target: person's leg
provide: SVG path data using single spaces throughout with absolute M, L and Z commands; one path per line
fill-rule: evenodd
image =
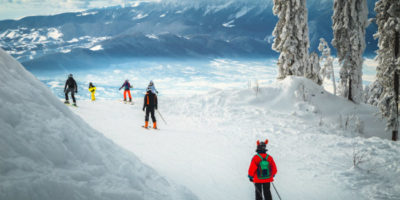
M 155 115 L 155 111 L 154 106 L 151 110 L 151 117 L 154 124 L 156 121 Z
M 66 101 L 64 102 L 68 102 L 69 100 L 68 94 L 69 90 L 68 88 L 65 92 L 65 99 Z
M 124 101 L 126 101 L 126 96 L 127 90 L 124 90 Z
M 270 190 L 270 184 L 272 183 L 264 183 L 262 189 L 263 187 L 264 200 L 272 200 L 272 196 Z
M 255 185 L 255 194 L 256 200 L 262 200 L 262 190 L 261 188 L 262 184 L 258 183 L 253 184 Z
M 157 128 L 157 125 L 155 116 L 154 107 L 151 109 L 151 116 L 153 123 L 153 128 Z
M 76 104 L 76 100 L 74 94 L 75 92 L 72 88 L 71 91 L 71 96 L 73 100 L 73 103 Z
M 91 92 L 91 100 L 94 101 L 95 101 L 95 92 Z
M 127 90 L 129 98 L 130 103 L 132 100 L 132 99 L 131 95 L 130 90 Z
M 145 123 L 145 128 L 149 127 L 148 126 L 149 116 L 150 110 L 147 106 L 146 108 Z

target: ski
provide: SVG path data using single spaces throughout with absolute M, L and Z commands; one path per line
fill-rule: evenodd
M 150 130 L 150 128 L 149 127 L 141 126 L 141 127 L 145 129 Z
M 76 105 L 68 103 L 64 103 L 65 105 L 73 107 L 79 107 Z
M 125 104 L 135 105 L 134 104 L 134 102 L 123 101 L 123 100 L 121 101 Z
M 157 131 L 161 129 L 157 128 L 147 127 L 147 128 L 143 126 L 140 126 L 143 128 L 149 130 L 157 130 Z

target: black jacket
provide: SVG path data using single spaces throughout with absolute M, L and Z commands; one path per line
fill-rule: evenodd
M 146 107 L 154 108 L 157 109 L 158 107 L 157 95 L 149 91 L 148 91 L 145 96 L 144 99 L 143 110 Z
M 68 88 L 70 88 L 74 89 L 75 92 L 77 92 L 77 85 L 75 80 L 71 77 L 69 77 L 66 82 L 65 84 L 64 91 Z

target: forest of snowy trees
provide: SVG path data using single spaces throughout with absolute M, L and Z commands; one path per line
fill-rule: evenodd
M 376 18 L 368 20 L 367 0 L 334 0 L 332 22 L 333 39 L 331 43 L 336 50 L 340 68 L 337 91 L 339 95 L 357 104 L 365 102 L 380 108 L 382 116 L 388 120 L 387 128 L 393 132 L 392 140 L 398 140 L 398 117 L 400 54 L 400 0 L 378 0 L 375 5 Z M 273 49 L 281 54 L 277 63 L 279 70 L 278 79 L 283 79 L 288 76 L 302 76 L 308 78 L 321 85 L 323 80 L 328 79 L 332 80 L 335 96 L 336 94 L 336 82 L 333 67 L 333 59 L 328 42 L 321 38 L 318 49 L 321 53 L 320 57 L 315 53 L 309 53 L 309 39 L 306 0 L 274 0 L 273 12 L 279 19 L 273 32 L 274 40 Z M 362 83 L 362 75 L 363 53 L 365 49 L 365 33 L 370 21 L 374 21 L 378 26 L 378 32 L 374 35 L 378 42 L 377 58 L 378 63 L 376 81 L 364 89 Z

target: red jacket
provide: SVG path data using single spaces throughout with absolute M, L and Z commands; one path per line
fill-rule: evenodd
M 277 169 L 274 161 L 272 157 L 269 154 L 267 160 L 269 162 L 270 170 L 271 177 L 267 179 L 258 179 L 257 173 L 257 169 L 261 160 L 261 158 L 257 155 L 255 155 L 252 160 L 248 171 L 248 175 L 251 177 L 253 177 L 253 182 L 256 183 L 264 183 L 273 182 L 274 180 L 273 178 L 277 172 Z M 267 155 L 266 153 L 260 153 L 260 154 L 264 159 Z

